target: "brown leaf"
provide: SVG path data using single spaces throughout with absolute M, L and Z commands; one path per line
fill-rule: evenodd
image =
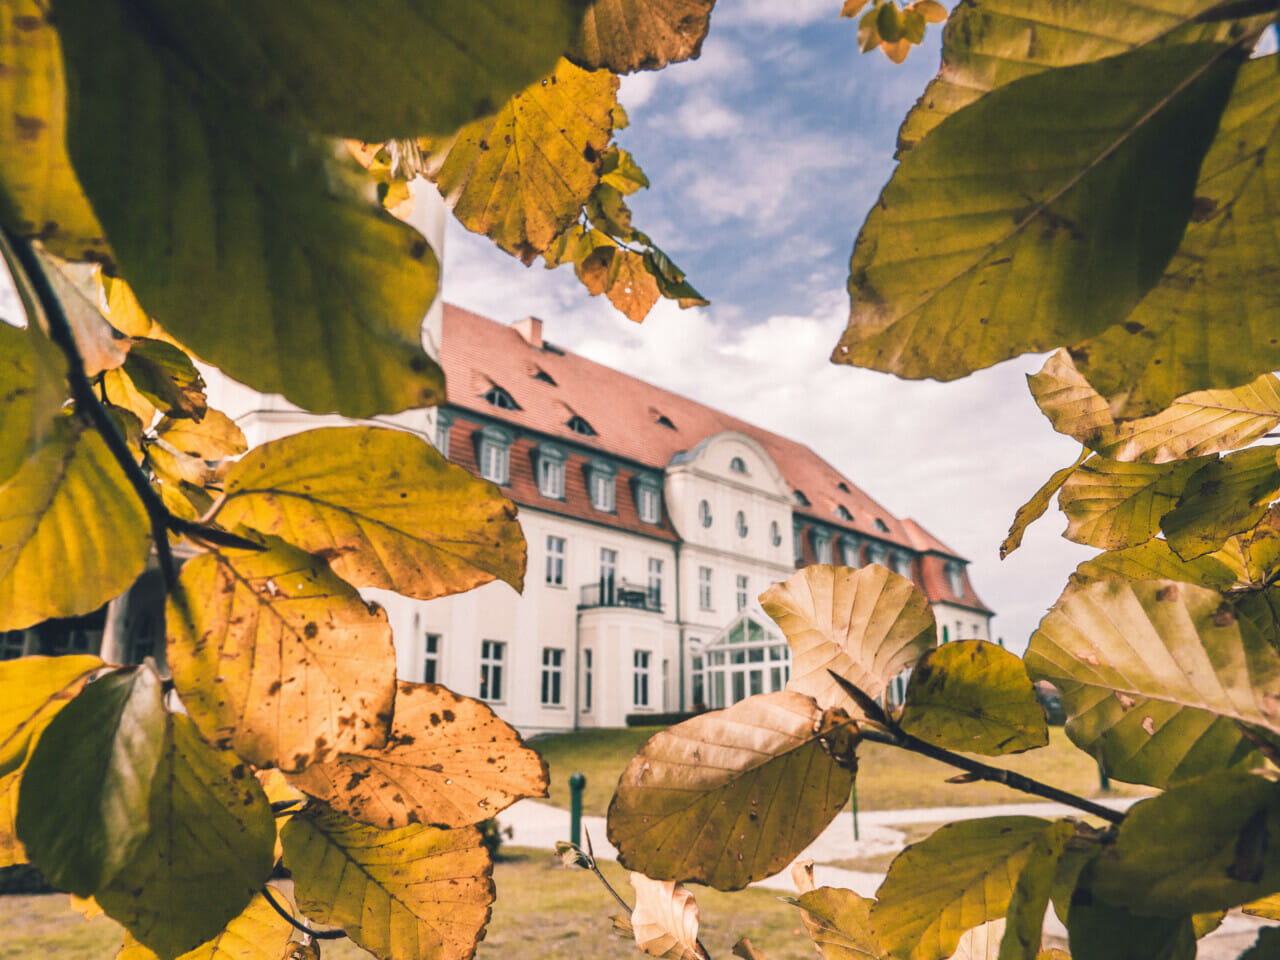
M 444 827 L 462 827 L 491 817 L 522 797 L 546 796 L 549 772 L 541 756 L 524 745 L 518 734 L 481 701 L 458 695 L 441 686 L 400 681 L 397 686 L 392 731 L 385 748 L 340 754 L 291 777 L 295 785 L 360 821 L 383 829 L 421 823 Z
M 698 941 L 699 916 L 698 908 L 693 896 L 688 890 L 672 881 L 656 881 L 632 871 L 630 881 L 636 893 L 636 903 L 630 920 L 637 945 L 643 952 L 652 956 L 680 960 L 707 960 L 706 952 Z
M 810 858 L 795 860 L 791 868 L 791 876 L 798 893 L 802 895 L 815 889 L 814 870 L 814 861 Z
M 715 0 L 593 0 L 583 18 L 582 25 L 567 54 L 570 60 L 587 69 L 605 68 L 619 74 L 642 70 L 657 70 L 670 63 L 697 58 L 709 25 L 710 16 Z

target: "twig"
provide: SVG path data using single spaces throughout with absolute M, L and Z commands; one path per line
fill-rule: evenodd
M 348 936 L 344 930 L 317 931 L 298 921 L 283 907 L 277 902 L 270 892 L 270 887 L 265 885 L 261 889 L 263 896 L 276 912 L 296 929 L 316 939 L 330 939 L 335 940 Z
M 626 912 L 629 917 L 633 910 L 606 879 L 598 867 L 592 846 L 589 834 L 584 825 L 584 836 L 587 847 L 587 856 L 590 864 L 589 869 L 595 874 L 606 889 Z
M 993 766 L 929 743 L 906 732 L 895 723 L 890 722 L 886 733 L 865 729 L 860 730 L 860 736 L 864 739 L 897 747 L 935 759 L 968 772 L 974 779 L 1001 783 L 1013 789 L 1068 805 L 1115 824 L 1123 822 L 1125 814 L 1013 771 Z M 829 671 L 845 690 L 855 686 L 833 671 Z M 863 698 L 867 698 L 866 692 L 859 691 Z

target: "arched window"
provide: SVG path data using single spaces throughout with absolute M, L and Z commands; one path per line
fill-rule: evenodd
M 567 421 L 566 425 L 572 431 L 581 435 L 589 436 L 596 435 L 596 431 L 585 419 L 578 415 L 574 415 Z
M 740 538 L 745 538 L 748 533 L 748 528 L 744 512 L 740 510 L 736 513 L 735 524 L 735 528 Z
M 838 505 L 835 511 L 835 515 L 840 519 L 846 521 L 851 521 L 853 518 L 849 510 L 844 505 Z
M 747 474 L 747 469 L 744 460 L 740 457 L 735 456 L 731 460 L 729 466 L 731 471 L 741 474 Z
M 875 523 L 877 529 L 883 532 L 888 532 L 889 528 L 882 518 L 876 518 Z
M 510 394 L 505 389 L 495 384 L 485 393 L 483 398 L 492 405 L 501 409 L 513 410 L 517 410 L 521 409 Z
M 794 498 L 796 503 L 801 506 L 809 506 L 810 502 L 804 493 L 797 489 L 794 493 Z
M 704 499 L 699 504 L 698 511 L 699 521 L 704 528 L 709 528 L 712 524 L 712 516 L 710 506 L 708 501 Z

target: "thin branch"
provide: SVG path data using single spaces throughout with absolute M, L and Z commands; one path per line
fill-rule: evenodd
M 598 867 L 589 834 L 584 825 L 583 831 L 587 846 L 587 856 L 590 864 L 589 869 L 595 874 L 606 889 L 626 912 L 629 917 L 633 910 L 606 879 Z
M 264 885 L 261 889 L 261 893 L 276 913 L 298 930 L 316 939 L 330 939 L 335 940 L 347 937 L 345 930 L 316 931 L 295 919 L 292 914 L 279 904 L 271 894 L 269 886 Z
M 973 779 L 1001 783 L 1021 792 L 1038 796 L 1073 807 L 1112 823 L 1119 824 L 1125 819 L 1125 814 L 1013 771 L 993 766 L 924 741 L 904 731 L 896 724 L 891 724 L 890 729 L 884 733 L 863 728 L 859 732 L 862 739 L 894 746 L 932 758 L 968 772 Z M 857 688 L 833 671 L 828 671 L 839 683 L 842 689 Z M 858 690 L 862 697 L 868 699 L 865 692 Z

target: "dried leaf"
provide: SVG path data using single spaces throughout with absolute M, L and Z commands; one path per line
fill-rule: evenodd
M 629 879 L 636 894 L 636 902 L 632 913 L 631 924 L 635 940 L 641 951 L 652 956 L 680 960 L 707 960 L 707 954 L 698 941 L 699 918 L 697 905 L 692 894 L 682 886 L 672 881 L 653 880 L 632 871 Z

